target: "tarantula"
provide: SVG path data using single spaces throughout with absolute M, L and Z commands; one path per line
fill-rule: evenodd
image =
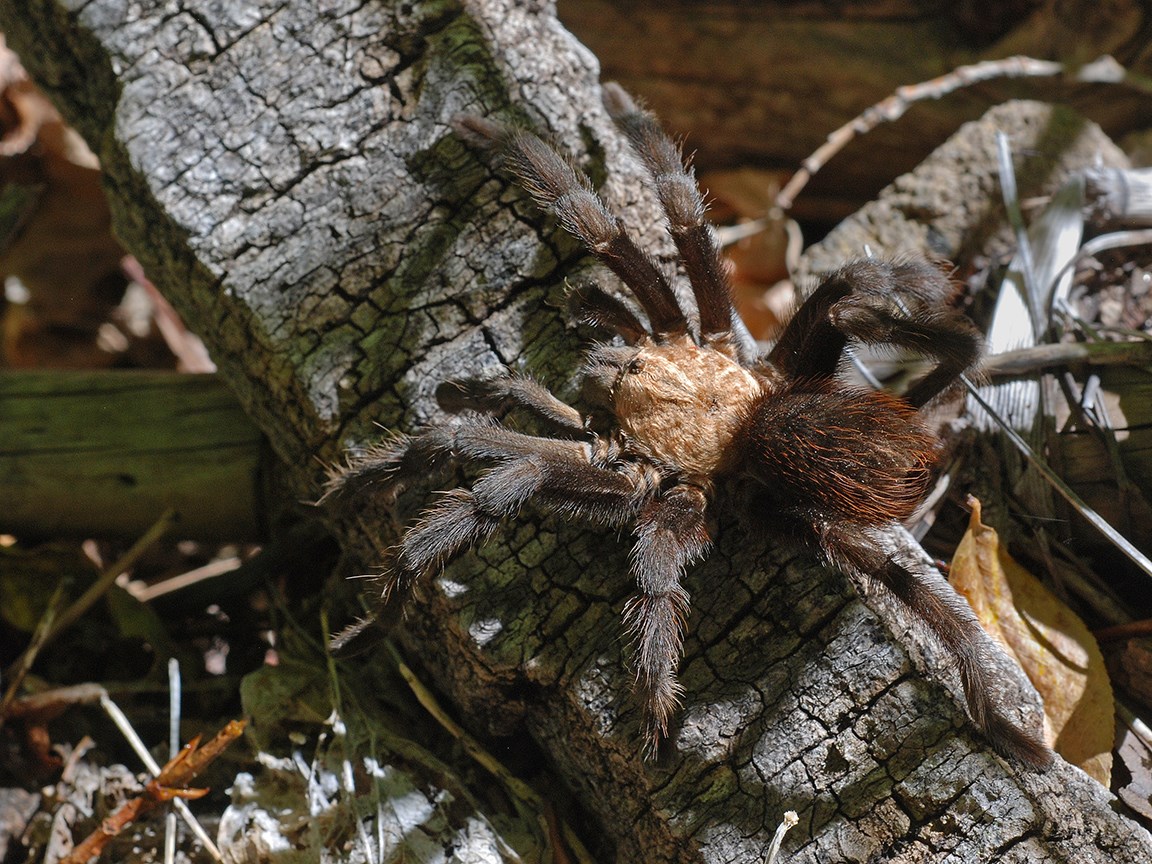
M 954 290 L 946 277 L 928 263 L 855 260 L 826 277 L 795 314 L 770 352 L 761 356 L 732 307 L 730 287 L 692 170 L 656 120 L 616 85 L 605 85 L 605 106 L 650 175 L 695 299 L 696 318 L 683 308 L 661 266 L 639 248 L 595 192 L 586 176 L 535 135 L 473 116 L 457 118 L 454 129 L 468 142 L 498 154 L 531 196 L 627 285 L 647 320 L 597 286 L 582 287 L 570 297 L 576 318 L 616 334 L 617 341 L 595 343 L 587 353 L 585 379 L 608 410 L 606 432 L 535 381 L 514 375 L 459 384 L 471 407 L 489 411 L 498 405 L 525 408 L 557 432 L 554 438 L 520 433 L 479 412 L 375 445 L 333 474 L 327 491 L 344 496 L 373 488 L 393 497 L 411 480 L 452 464 L 480 471 L 471 486 L 448 490 L 405 531 L 381 578 L 385 597 L 442 568 L 456 555 L 482 542 L 528 502 L 566 518 L 635 529 L 632 569 L 638 590 L 623 611 L 625 626 L 635 639 L 635 688 L 642 702 L 650 747 L 665 737 L 682 690 L 675 679 L 690 602 L 680 578 L 710 548 L 709 513 L 718 484 L 743 477 L 754 487 L 753 515 L 780 536 L 804 537 L 833 565 L 887 590 L 924 622 L 951 654 L 958 667 L 972 718 L 999 751 L 1035 767 L 1050 765 L 1052 754 L 1038 737 L 1015 726 L 997 707 L 986 638 L 967 604 L 935 572 L 889 551 L 882 538 L 883 530 L 910 517 L 926 494 L 940 443 L 918 412 L 978 361 L 983 343 L 973 324 L 946 305 Z M 910 348 L 936 364 L 902 396 L 847 384 L 839 374 L 849 342 Z

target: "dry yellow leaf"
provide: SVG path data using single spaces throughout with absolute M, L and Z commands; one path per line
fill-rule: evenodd
M 1078 766 L 1105 785 L 1109 784 L 1114 733 L 1114 707 L 1110 682 L 1098 646 L 1085 624 L 1037 579 L 1010 556 L 1001 545 L 996 530 L 982 523 L 980 501 L 969 497 L 972 512 L 969 526 L 954 555 L 950 573 L 951 584 L 968 600 L 984 628 L 1016 659 L 1044 700 L 1046 742 L 1067 761 Z

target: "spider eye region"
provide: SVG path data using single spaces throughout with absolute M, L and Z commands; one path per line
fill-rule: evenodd
M 763 388 L 760 379 L 718 351 L 685 340 L 642 347 L 622 371 L 613 388 L 613 409 L 621 429 L 627 435 L 633 450 L 690 476 L 711 477 L 732 471 L 738 458 L 736 442 L 742 432 L 753 405 L 761 397 Z

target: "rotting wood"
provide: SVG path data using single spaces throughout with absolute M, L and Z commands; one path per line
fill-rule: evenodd
M 37 537 L 137 537 L 168 508 L 176 510 L 176 537 L 193 539 L 250 540 L 264 535 L 258 514 L 265 511 L 260 491 L 261 435 L 227 388 L 214 376 L 196 376 L 165 372 L 124 371 L 73 372 L 49 371 L 0 372 L 0 532 Z

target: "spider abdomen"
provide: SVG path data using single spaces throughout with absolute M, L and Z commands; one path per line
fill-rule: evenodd
M 821 512 L 825 517 L 878 525 L 909 518 L 926 495 L 939 447 L 938 439 L 906 402 L 886 392 L 830 388 L 785 390 L 765 395 L 748 423 L 749 473 L 766 486 L 772 499 L 783 509 L 799 508 Z
M 649 344 L 637 350 L 631 361 L 623 368 L 613 388 L 613 406 L 620 429 L 626 434 L 631 449 L 690 476 L 710 478 L 730 471 L 739 463 L 738 443 L 753 407 L 764 391 L 762 381 L 719 350 L 698 346 L 686 338 L 663 344 Z

